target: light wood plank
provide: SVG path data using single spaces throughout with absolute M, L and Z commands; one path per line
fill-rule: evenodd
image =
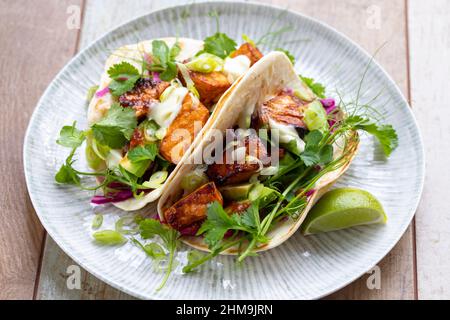
M 0 175 L 2 179 L 2 190 L 0 194 L 0 283 L 0 299 L 32 299 L 43 241 L 44 231 L 37 218 L 28 196 L 23 172 L 22 151 L 25 129 L 37 100 L 55 74 L 74 53 L 78 30 L 69 30 L 66 26 L 66 9 L 69 4 L 80 4 L 82 0 L 61 1 L 55 0 L 23 1 L 11 1 L 1 0 L 0 5 L 0 72 L 1 76 L 0 95 L 2 99 L 0 117 Z
M 416 216 L 417 234 L 417 262 L 419 299 L 450 299 L 450 210 L 448 205 L 450 170 L 448 162 L 450 158 L 450 125 L 448 120 L 450 116 L 450 93 L 449 89 L 450 75 L 450 40 L 448 36 L 450 32 L 450 2 L 445 0 L 428 1 L 413 0 L 409 1 L 409 24 L 412 106 L 421 130 L 424 141 L 426 156 L 426 180 L 423 197 Z
M 327 0 L 318 2 L 312 0 L 292 1 L 279 0 L 275 1 L 262 1 L 280 5 L 310 15 L 328 23 L 345 33 L 371 53 L 375 52 L 384 42 L 389 41 L 377 58 L 394 78 L 406 95 L 407 89 L 407 72 L 404 1 L 400 0 L 393 1 L 385 0 L 377 2 L 380 10 L 381 20 L 380 29 L 367 29 L 367 20 L 371 14 L 367 10 L 373 4 L 370 0 L 358 1 L 354 0 L 342 2 Z M 413 236 L 410 228 L 396 247 L 380 264 L 382 279 L 381 290 L 368 290 L 366 284 L 367 275 L 330 297 L 336 299 L 363 299 L 386 298 L 409 299 L 414 298 L 413 252 L 412 248 Z M 68 290 L 65 284 L 65 277 L 60 276 L 62 271 L 64 276 L 66 267 L 74 263 L 48 238 L 43 264 L 40 284 L 38 292 L 40 298 L 47 299 L 59 298 L 68 299 L 78 299 L 129 298 L 97 280 L 83 271 L 83 290 Z M 161 1 L 106 1 L 87 1 L 86 11 L 81 40 L 82 47 L 117 24 L 148 11 L 163 6 L 165 2 Z M 180 4 L 185 1 L 175 1 Z

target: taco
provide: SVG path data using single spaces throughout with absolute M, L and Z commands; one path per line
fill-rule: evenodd
M 89 104 L 88 111 L 88 121 L 90 128 L 87 132 L 87 159 L 92 169 L 99 173 L 97 180 L 103 191 L 103 195 L 95 195 L 92 201 L 96 205 L 109 202 L 126 211 L 137 210 L 158 199 L 169 176 L 175 173 L 177 167 L 198 143 L 200 133 L 206 131 L 226 100 L 233 86 L 263 55 L 253 44 L 245 43 L 235 50 L 218 55 L 205 51 L 203 41 L 185 38 L 163 38 L 124 46 L 114 51 L 107 60 L 99 85 Z
M 297 230 L 312 206 L 329 187 L 345 172 L 356 153 L 359 141 L 357 132 L 345 125 L 346 114 L 336 106 L 327 105 L 328 100 L 321 100 L 296 73 L 288 57 L 283 52 L 272 52 L 265 56 L 237 83 L 198 147 L 180 167 L 158 202 L 158 212 L 161 220 L 180 232 L 185 243 L 199 250 L 218 252 L 222 254 L 239 254 L 244 257 L 254 252 L 270 249 L 282 243 Z M 194 159 L 203 159 L 202 163 L 196 163 Z

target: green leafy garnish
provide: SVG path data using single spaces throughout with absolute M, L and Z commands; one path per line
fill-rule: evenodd
M 101 120 L 92 126 L 94 137 L 98 142 L 111 148 L 116 149 L 123 147 L 131 137 L 134 129 L 137 125 L 137 121 L 134 110 L 131 108 L 123 108 L 117 103 L 113 103 L 110 108 L 106 116 Z
M 159 72 L 161 80 L 165 81 L 169 81 L 176 77 L 177 73 L 178 73 L 175 58 L 180 52 L 180 48 L 178 43 L 175 43 L 170 49 L 164 41 L 160 40 L 154 40 L 152 43 L 152 55 L 153 61 L 149 70 Z
M 313 91 L 316 96 L 323 99 L 324 97 L 325 99 L 325 88 L 321 83 L 315 82 L 316 81 L 312 78 L 310 78 L 304 77 L 300 75 L 301 80 Z
M 379 141 L 385 155 L 389 157 L 392 152 L 398 145 L 398 137 L 396 132 L 392 125 L 379 125 L 367 118 L 364 118 L 358 115 L 354 115 L 345 119 L 345 123 L 355 129 L 359 129 L 364 131 L 376 137 Z
M 169 252 L 169 260 L 167 268 L 166 273 L 159 287 L 156 289 L 157 291 L 163 288 L 168 279 L 173 268 L 174 258 L 176 250 L 178 244 L 178 240 L 179 233 L 175 230 L 165 225 L 161 224 L 161 222 L 155 219 L 143 219 L 139 224 L 141 237 L 144 239 L 148 239 L 158 235 L 163 241 L 166 248 Z M 146 253 L 149 254 L 148 246 L 147 248 Z M 154 254 L 154 245 L 152 254 Z M 145 246 L 142 247 L 146 248 Z
M 305 150 L 300 154 L 300 158 L 307 167 L 319 164 L 325 164 L 329 163 L 332 159 L 333 155 L 333 149 L 331 145 L 321 146 L 321 142 L 323 138 L 323 134 L 318 130 L 314 130 L 309 133 L 305 138 L 306 145 L 305 146 Z
M 280 48 L 276 48 L 275 51 L 279 51 L 285 53 L 286 55 L 289 59 L 294 66 L 295 64 L 295 59 L 294 55 L 287 50 L 285 49 Z
M 112 230 L 101 230 L 103 231 L 98 231 L 94 233 L 93 234 L 94 239 L 98 242 L 105 245 L 119 245 L 125 243 L 127 240 L 122 234 L 116 231 Z
M 76 126 L 76 121 L 74 121 L 72 125 L 73 126 L 63 126 L 61 130 L 60 129 L 60 133 L 59 137 L 56 142 L 61 145 L 65 147 L 72 148 L 76 148 L 80 146 L 82 144 L 86 137 L 85 132 L 77 129 Z
M 166 257 L 166 254 L 163 248 L 158 244 L 154 242 L 149 243 L 144 245 L 139 241 L 133 237 L 132 241 L 142 249 L 147 255 L 153 259 L 158 260 L 160 260 Z
M 224 59 L 228 56 L 234 51 L 236 50 L 237 43 L 232 39 L 228 37 L 225 33 L 216 32 L 215 34 L 211 36 L 204 39 L 204 48 L 202 52 L 206 52 L 217 56 Z
M 136 162 L 148 160 L 154 161 L 154 160 L 158 153 L 158 147 L 156 144 L 152 143 L 144 146 L 139 146 L 134 148 L 129 151 L 127 155 L 128 159 L 132 162 Z
M 137 68 L 136 68 L 131 64 L 124 61 L 119 64 L 115 64 L 108 69 L 108 74 L 112 80 L 110 84 L 109 83 L 109 88 L 111 92 L 114 96 L 120 96 L 128 91 L 132 90 L 136 82 L 140 78 L 140 74 Z

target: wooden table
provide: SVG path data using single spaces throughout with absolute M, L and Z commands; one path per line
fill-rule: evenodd
M 426 184 L 422 200 L 415 219 L 395 248 L 379 264 L 381 272 L 381 288 L 369 290 L 366 285 L 368 274 L 328 298 L 335 299 L 425 299 L 450 298 L 450 209 L 445 205 L 449 195 L 450 168 L 448 163 L 450 152 L 450 80 L 450 1 L 444 0 L 425 1 L 421 0 L 302 0 L 298 1 L 277 0 L 269 2 L 318 18 L 346 34 L 372 54 L 386 42 L 377 59 L 394 79 L 411 103 L 420 125 L 426 147 L 427 171 Z M 37 100 L 58 70 L 79 50 L 112 28 L 132 18 L 163 7 L 170 1 L 118 0 L 0 0 L 0 95 L 1 99 L 0 128 L 0 175 L 3 179 L 0 195 L 0 299 L 127 299 L 132 298 L 112 288 L 83 271 L 82 290 L 68 290 L 66 285 L 67 267 L 73 263 L 45 233 L 36 216 L 28 196 L 23 173 L 22 152 L 24 132 Z M 77 12 L 81 18 L 80 28 L 72 28 L 77 26 Z M 188 1 L 171 1 L 174 6 Z

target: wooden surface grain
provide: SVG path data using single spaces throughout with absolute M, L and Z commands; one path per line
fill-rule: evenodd
M 372 54 L 383 45 L 376 58 L 394 79 L 406 97 L 410 97 L 424 136 L 428 162 L 426 188 L 417 217 L 417 232 L 413 223 L 397 245 L 379 264 L 381 275 L 381 289 L 367 289 L 367 274 L 345 288 L 331 295 L 328 299 L 402 299 L 450 297 L 449 257 L 450 235 L 448 228 L 448 210 L 443 200 L 448 192 L 449 170 L 444 168 L 449 157 L 449 126 L 445 121 L 449 108 L 438 115 L 429 109 L 449 102 L 448 91 L 450 64 L 446 59 L 450 46 L 447 36 L 449 29 L 450 2 L 443 0 L 437 0 L 431 5 L 420 0 L 348 0 L 344 1 L 318 0 L 262 0 L 320 19 L 344 33 Z M 7 104 L 2 104 L 0 141 L 2 149 L 0 170 L 9 182 L 0 196 L 0 218 L 4 221 L 0 228 L 1 241 L 13 244 L 0 248 L 0 289 L 0 298 L 33 298 L 33 294 L 39 299 L 126 299 L 130 297 L 108 286 L 82 270 L 82 290 L 68 290 L 66 268 L 74 263 L 51 239 L 47 238 L 39 271 L 39 262 L 43 233 L 28 199 L 22 171 L 21 152 L 24 129 L 37 99 L 56 72 L 74 52 L 79 38 L 79 49 L 117 25 L 147 12 L 167 6 L 189 2 L 185 0 L 170 1 L 116 0 L 85 0 L 84 7 L 80 1 L 33 1 L 33 6 L 23 1 L 8 2 L 0 0 L 0 48 L 7 48 L 1 52 L 0 69 L 2 75 L 7 74 L 9 82 L 0 86 L 1 96 L 7 98 Z M 84 18 L 81 31 L 69 30 L 65 27 L 66 9 L 69 4 L 78 4 L 83 10 Z M 10 65 L 5 57 L 13 56 L 21 71 L 9 75 Z M 6 139 L 13 123 L 20 136 L 19 143 Z M 25 9 L 28 19 L 12 19 L 20 11 L 22 15 Z M 16 94 L 19 89 L 28 90 L 25 97 Z M 34 70 L 25 80 L 21 76 L 28 70 Z M 410 56 L 411 78 L 408 73 L 408 60 Z M 34 5 L 41 10 L 37 15 Z M 18 114 L 17 107 L 24 111 Z
M 450 40 L 448 36 L 450 32 L 450 2 L 445 0 L 434 0 L 432 6 L 421 0 L 412 0 L 409 4 L 409 25 L 411 76 L 411 96 L 413 109 L 419 124 L 424 141 L 426 158 L 426 181 L 422 200 L 416 215 L 417 233 L 417 255 L 418 295 L 420 299 L 450 299 L 450 209 L 448 205 L 450 174 L 449 166 L 450 152 L 450 92 L 449 88 L 450 80 Z
M 38 99 L 54 76 L 73 55 L 78 34 L 77 30 L 69 30 L 66 26 L 66 9 L 69 3 L 81 5 L 79 0 L 62 1 L 56 0 L 47 1 L 43 0 L 35 1 L 12 1 L 0 0 L 0 96 L 2 100 L 0 106 L 0 174 L 2 181 L 0 196 L 0 274 L 0 299 L 33 299 L 36 275 L 38 271 L 44 232 L 35 214 L 28 196 L 23 171 L 22 152 L 24 133 L 30 117 Z

